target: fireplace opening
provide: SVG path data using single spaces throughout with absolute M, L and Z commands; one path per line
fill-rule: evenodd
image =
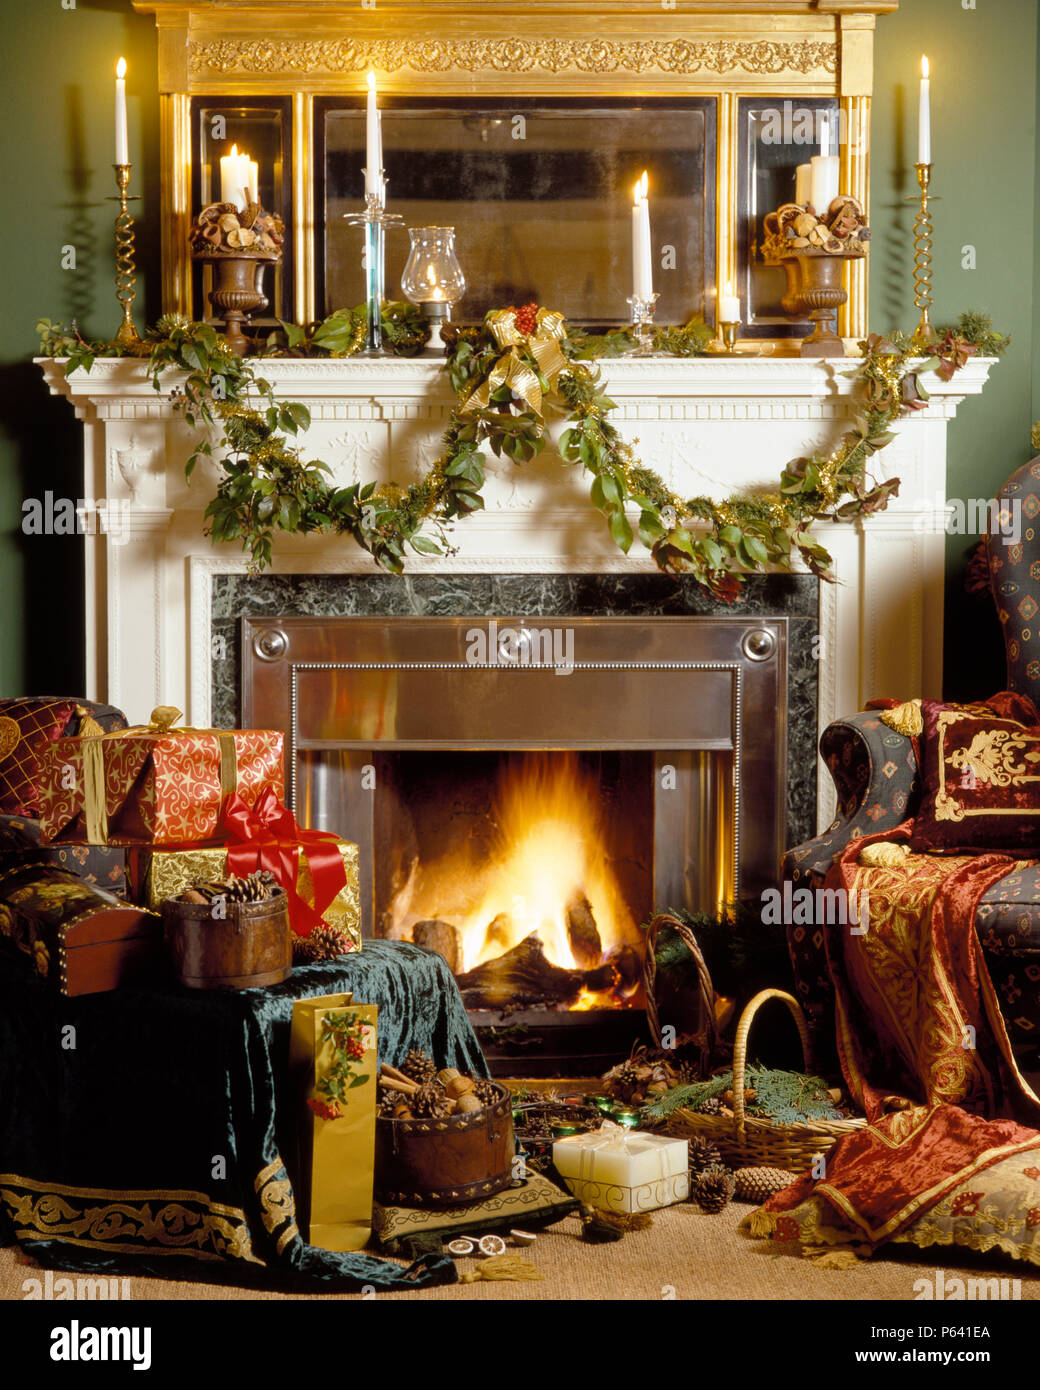
M 253 726 L 287 729 L 289 800 L 303 825 L 340 832 L 358 843 L 363 934 L 414 941 L 447 958 L 494 1076 L 597 1076 L 646 1035 L 641 924 L 665 907 L 715 911 L 773 887 L 785 837 L 787 619 L 774 618 L 624 617 L 557 619 L 568 661 L 475 657 L 475 634 L 524 628 L 510 619 L 384 617 L 244 620 L 243 712 Z
M 438 948 L 453 968 L 468 1008 L 513 1010 L 536 1007 L 564 1010 L 618 1009 L 642 1006 L 641 928 L 653 907 L 653 758 L 646 752 L 584 750 L 384 754 L 377 761 L 376 841 L 381 847 L 375 875 L 375 919 L 378 933 Z

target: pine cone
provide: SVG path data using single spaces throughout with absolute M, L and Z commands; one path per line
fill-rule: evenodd
M 475 1093 L 485 1106 L 491 1105 L 498 1101 L 501 1097 L 499 1089 L 493 1081 L 482 1078 L 476 1078 L 474 1084 Z
M 689 1169 L 692 1177 L 698 1177 L 711 1168 L 722 1165 L 722 1158 L 721 1153 L 717 1146 L 709 1139 L 698 1136 L 689 1141 Z
M 278 886 L 273 874 L 265 870 L 257 870 L 242 879 L 232 875 L 223 886 L 224 895 L 228 902 L 247 902 L 266 901 L 273 895 L 273 891 Z
M 722 1108 L 722 1104 L 718 1097 L 710 1097 L 696 1107 L 695 1113 L 707 1115 L 717 1115 L 721 1114 Z
M 779 1168 L 764 1166 L 740 1168 L 734 1173 L 735 1185 L 734 1199 L 759 1205 L 794 1181 L 797 1175 Z
M 320 959 L 318 948 L 311 937 L 298 937 L 294 935 L 292 942 L 292 960 L 294 965 L 304 965 L 313 963 Z
M 412 1048 L 408 1053 L 400 1069 L 409 1079 L 423 1085 L 433 1080 L 436 1075 L 437 1067 L 430 1057 L 419 1049 Z
M 707 1169 L 698 1179 L 694 1189 L 694 1199 L 701 1210 L 708 1214 L 715 1214 L 721 1212 L 731 1200 L 735 1190 L 735 1181 L 732 1173 L 722 1165 Z
M 630 1061 L 628 1061 L 611 1070 L 604 1079 L 605 1088 L 610 1095 L 627 1102 L 631 1100 L 642 1080 L 640 1069 Z
M 392 1115 L 393 1111 L 401 1097 L 401 1093 L 387 1088 L 383 1088 L 379 1096 L 378 1109 L 378 1114 L 388 1116 Z
M 695 1084 L 701 1080 L 699 1064 L 688 1060 L 677 1063 L 672 1069 L 676 1080 L 676 1084 L 684 1086 Z
M 413 1113 L 418 1117 L 442 1117 L 451 1113 L 452 1103 L 440 1085 L 435 1082 L 428 1082 L 423 1085 L 418 1093 L 411 1097 L 409 1103 Z

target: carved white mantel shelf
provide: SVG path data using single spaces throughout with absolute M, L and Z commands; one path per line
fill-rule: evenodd
M 211 668 L 210 593 L 214 574 L 246 572 L 246 558 L 235 546 L 212 547 L 203 534 L 202 511 L 216 489 L 217 467 L 200 464 L 189 486 L 183 478 L 192 435 L 139 361 L 105 358 L 67 378 L 61 361 L 39 360 L 51 390 L 69 399 L 85 426 L 84 499 L 106 505 L 113 529 L 86 538 L 87 693 L 121 706 L 136 722 L 158 703 L 176 704 L 196 726 L 209 723 Z M 941 694 L 947 426 L 965 397 L 981 393 L 993 362 L 975 359 L 948 384 L 928 377 L 929 405 L 898 426 L 898 439 L 874 460 L 877 478 L 900 477 L 902 489 L 887 511 L 854 526 L 820 526 L 820 538 L 834 556 L 838 584 L 821 586 L 819 726 L 877 695 Z M 606 390 L 619 406 L 612 419 L 679 494 L 722 497 L 749 486 L 774 487 L 786 461 L 836 444 L 853 410 L 852 362 L 742 357 L 729 359 L 630 359 L 601 363 Z M 302 447 L 306 455 L 327 461 L 339 486 L 369 478 L 407 483 L 434 461 L 454 398 L 437 361 L 388 358 L 349 360 L 270 360 L 262 368 L 280 398 L 306 402 L 313 420 Z M 646 554 L 620 555 L 587 499 L 587 480 L 547 452 L 528 465 L 492 460 L 485 492 L 486 509 L 455 526 L 451 557 L 409 557 L 412 572 L 594 572 L 654 569 Z M 372 559 L 345 538 L 277 538 L 275 573 L 372 573 Z M 829 814 L 830 791 L 821 784 L 821 820 Z M 167 392 L 179 379 L 172 372 L 162 382 Z

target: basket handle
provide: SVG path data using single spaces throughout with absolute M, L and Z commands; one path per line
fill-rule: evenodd
M 811 1047 L 808 1029 L 802 1009 L 797 1000 L 787 992 L 771 988 L 762 991 L 749 1002 L 742 1013 L 738 1025 L 733 1050 L 733 1108 L 738 1143 L 743 1144 L 745 1131 L 745 1115 L 744 1086 L 747 1042 L 751 1024 L 756 1013 L 763 1004 L 772 999 L 783 1000 L 794 1020 L 798 1030 L 806 1072 L 811 1071 Z
M 714 990 L 709 971 L 693 931 L 681 919 L 670 913 L 658 913 L 652 917 L 647 930 L 643 969 L 647 1018 L 655 1044 L 661 1046 L 661 1030 L 655 995 L 656 967 L 655 949 L 660 928 L 667 926 L 676 932 L 693 958 L 698 974 L 699 1029 L 698 1034 L 701 1047 L 700 1069 L 703 1075 L 707 1073 L 717 1040 L 717 1032 L 714 1008 Z

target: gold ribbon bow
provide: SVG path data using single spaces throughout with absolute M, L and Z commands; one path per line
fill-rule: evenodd
M 84 815 L 87 843 L 108 845 L 105 770 L 102 743 L 131 734 L 148 733 L 164 736 L 203 733 L 218 737 L 220 757 L 220 782 L 222 799 L 237 790 L 237 755 L 233 736 L 225 730 L 171 727 L 183 716 L 180 710 L 171 706 L 160 706 L 153 709 L 148 723 L 106 733 L 80 729 L 83 747 Z M 94 728 L 99 727 L 91 720 Z
M 491 393 L 506 384 L 541 419 L 543 394 L 538 376 L 524 360 L 520 350 L 524 350 L 534 358 L 551 391 L 555 389 L 558 376 L 569 366 L 559 346 L 565 335 L 563 314 L 543 309 L 538 309 L 535 334 L 525 335 L 518 330 L 514 308 L 488 313 L 486 323 L 502 353 L 484 382 L 473 391 L 463 406 L 464 412 L 488 407 Z

